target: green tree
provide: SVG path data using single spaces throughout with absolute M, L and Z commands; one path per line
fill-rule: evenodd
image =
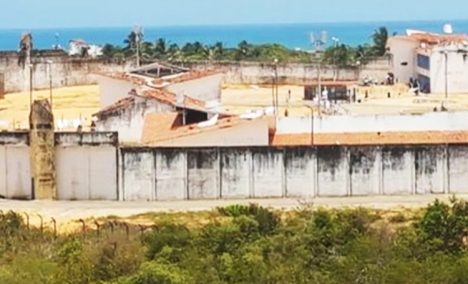
M 154 48 L 155 57 L 159 59 L 161 59 L 165 58 L 168 52 L 167 47 L 167 43 L 165 39 L 161 38 L 159 38 L 156 42 Z
M 387 43 L 389 38 L 389 34 L 387 28 L 385 27 L 381 27 L 377 30 L 376 30 L 372 36 L 373 41 L 373 45 L 372 49 L 375 56 L 382 56 L 386 54 L 387 50 Z

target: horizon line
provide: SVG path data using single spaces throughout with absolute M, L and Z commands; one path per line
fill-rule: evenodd
M 380 24 L 405 23 L 415 23 L 438 22 L 468 22 L 468 19 L 458 19 L 427 19 L 405 20 L 373 20 L 365 21 L 357 20 L 335 21 L 300 22 L 296 22 L 260 23 L 244 23 L 212 24 L 190 24 L 146 25 L 141 24 L 127 25 L 103 26 L 105 25 L 83 26 L 61 26 L 63 27 L 55 26 L 48 26 L 29 28 L 22 27 L 0 28 L 0 30 L 6 31 L 9 30 L 39 30 L 62 29 L 114 29 L 129 28 L 138 25 L 144 28 L 173 28 L 178 27 L 182 28 L 193 27 L 227 27 L 250 26 L 254 26 L 297 25 L 311 25 L 328 24 L 326 25 L 335 24 L 373 24 L 371 23 Z

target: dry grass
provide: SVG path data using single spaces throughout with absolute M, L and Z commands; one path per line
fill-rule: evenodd
M 53 111 L 56 120 L 61 119 L 72 120 L 82 118 L 90 122 L 92 114 L 96 113 L 99 109 L 99 89 L 97 85 L 89 85 L 85 86 L 66 87 L 53 90 Z M 29 92 L 24 92 L 20 93 L 14 93 L 6 95 L 4 99 L 0 101 L 0 131 L 7 123 L 10 127 L 15 126 L 15 128 L 24 129 L 28 128 L 29 104 Z M 38 99 L 49 98 L 49 90 L 34 91 L 33 98 Z

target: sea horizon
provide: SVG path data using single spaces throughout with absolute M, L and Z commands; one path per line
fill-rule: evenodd
M 447 23 L 452 24 L 455 33 L 468 33 L 468 20 L 455 19 L 455 20 L 383 21 L 314 22 L 310 23 L 270 23 L 207 25 L 190 25 L 142 26 L 145 36 L 144 40 L 152 42 L 159 38 L 164 38 L 167 42 L 182 45 L 188 42 L 198 41 L 207 45 L 221 42 L 228 47 L 233 47 L 243 40 L 256 44 L 275 43 L 281 44 L 289 48 L 310 49 L 310 32 L 319 33 L 326 30 L 330 45 L 332 37 L 338 38 L 341 43 L 352 46 L 369 43 L 373 32 L 381 26 L 387 27 L 390 35 L 395 34 L 403 34 L 408 29 L 416 29 L 441 33 L 443 25 Z M 118 26 L 110 27 L 74 27 L 52 28 L 35 28 L 31 29 L 15 28 L 0 29 L 0 50 L 16 50 L 21 34 L 26 31 L 32 33 L 36 49 L 47 49 L 58 43 L 64 48 L 68 48 L 68 42 L 73 39 L 83 39 L 91 44 L 104 45 L 104 44 L 123 45 L 123 41 L 131 31 L 133 27 Z

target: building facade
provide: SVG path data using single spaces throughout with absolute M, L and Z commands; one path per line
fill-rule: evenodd
M 434 34 L 417 31 L 408 31 L 408 35 L 404 36 L 396 36 L 389 39 L 388 48 L 392 58 L 392 71 L 397 81 L 403 83 L 418 82 L 415 84 L 423 93 L 468 93 L 468 36 L 464 35 L 440 34 Z

